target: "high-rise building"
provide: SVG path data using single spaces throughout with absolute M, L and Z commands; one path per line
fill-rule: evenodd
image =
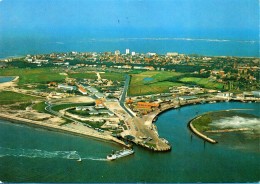
M 137 54 L 135 52 L 131 52 L 131 55 L 134 56 Z
M 128 49 L 126 49 L 126 54 L 129 54 L 130 52 L 130 50 Z

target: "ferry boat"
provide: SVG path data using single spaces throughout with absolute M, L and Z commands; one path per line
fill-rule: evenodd
M 123 157 L 130 155 L 134 153 L 134 150 L 132 149 L 124 149 L 119 151 L 113 152 L 114 153 L 108 155 L 107 158 L 107 160 L 113 160 Z

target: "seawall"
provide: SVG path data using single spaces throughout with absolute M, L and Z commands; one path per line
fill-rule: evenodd
M 208 137 L 200 132 L 193 126 L 192 122 L 198 118 L 202 117 L 201 116 L 197 116 L 199 117 L 196 117 L 189 121 L 188 126 L 192 132 L 206 141 L 210 143 L 215 144 L 217 143 L 217 141 Z

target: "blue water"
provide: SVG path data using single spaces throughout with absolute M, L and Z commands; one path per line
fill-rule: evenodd
M 242 108 L 247 110 L 242 112 L 260 116 L 260 103 L 218 103 L 214 104 L 209 104 L 188 106 L 178 109 L 166 112 L 160 116 L 156 122 L 160 136 L 166 138 L 170 142 L 173 147 L 172 152 L 160 153 L 155 153 L 142 148 L 135 146 L 135 154 L 112 162 L 104 160 L 107 154 L 111 153 L 111 150 L 118 150 L 122 148 L 119 145 L 95 140 L 88 138 L 34 128 L 23 125 L 17 125 L 4 121 L 0 121 L 0 180 L 6 182 L 255 182 L 259 181 L 259 161 L 260 157 L 259 144 L 252 144 L 251 138 L 241 144 L 242 136 L 224 143 L 222 143 L 220 139 L 218 144 L 214 145 L 207 143 L 192 134 L 187 127 L 187 122 L 195 116 L 197 112 L 200 114 L 210 111 L 233 109 Z M 81 163 L 75 160 L 80 156 L 83 160 Z
M 154 80 L 154 79 L 150 77 L 147 77 L 142 80 L 145 82 L 149 82 Z
M 155 52 L 159 54 L 165 54 L 168 52 L 176 52 L 186 54 L 196 54 L 212 56 L 236 56 L 259 57 L 259 40 L 250 40 L 228 39 L 200 39 L 178 38 L 126 38 L 94 39 L 81 37 L 81 38 L 76 37 L 72 39 L 64 38 L 51 38 L 53 39 L 31 37 L 21 38 L 2 38 L 0 41 L 0 58 L 3 58 L 11 56 L 22 56 L 28 54 L 36 54 L 58 52 L 68 52 L 72 51 L 85 52 L 100 52 L 120 50 L 123 54 L 128 47 L 132 51 L 139 53 Z
M 1 77 L 0 75 L 0 83 L 3 83 L 12 81 L 15 77 Z

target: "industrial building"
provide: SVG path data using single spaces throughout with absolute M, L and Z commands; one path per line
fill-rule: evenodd
M 72 86 L 65 84 L 59 84 L 58 87 L 60 89 L 72 91 L 72 90 L 76 90 L 78 88 L 76 86 Z

